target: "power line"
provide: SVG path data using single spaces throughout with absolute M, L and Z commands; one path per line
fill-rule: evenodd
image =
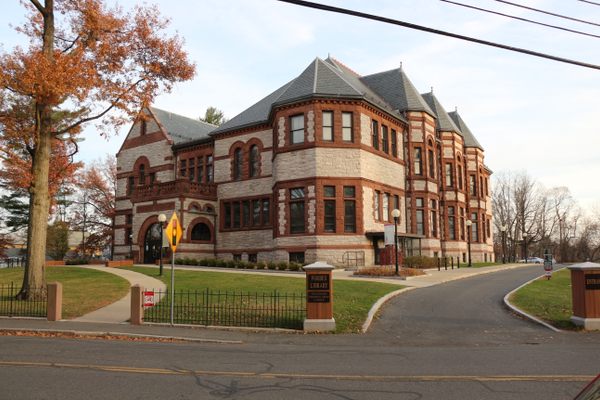
M 470 5 L 449 0 L 440 0 L 440 1 L 463 7 L 464 7 L 484 12 L 502 16 L 530 23 L 548 27 L 569 32 L 573 33 L 587 36 L 591 37 L 600 38 L 600 35 L 585 32 L 559 26 L 544 23 L 512 15 L 502 13 L 491 10 L 478 7 Z
M 585 3 L 587 3 L 595 5 L 600 6 L 600 3 L 594 2 L 595 1 L 585 0 L 577 0 Z
M 600 24 L 567 16 L 560 14 L 554 13 L 539 9 L 519 4 L 504 0 L 493 0 L 498 2 L 533 11 L 569 20 L 587 24 L 598 26 L 600 26 Z
M 538 52 L 474 38 L 423 26 L 401 21 L 379 16 L 356 11 L 307 1 L 301 0 L 276 0 L 278 1 L 315 9 L 354 16 L 409 28 L 445 36 L 489 46 L 538 57 L 597 70 L 600 70 L 600 65 L 591 64 Z

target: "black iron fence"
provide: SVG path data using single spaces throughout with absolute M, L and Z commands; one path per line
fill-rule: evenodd
M 0 284 L 0 316 L 4 316 L 13 317 L 17 316 L 22 317 L 36 317 L 47 318 L 47 293 L 45 289 L 30 289 L 30 298 L 27 300 L 17 300 L 16 298 L 21 286 L 12 282 L 7 284 Z
M 24 257 L 10 257 L 6 258 L 0 258 L 0 268 L 12 268 L 23 267 L 25 266 L 26 258 Z
M 296 329 L 302 329 L 306 313 L 306 299 L 304 294 L 288 294 L 276 292 L 268 293 L 252 293 L 217 291 L 207 289 L 194 291 L 175 291 L 174 300 L 173 323 L 178 324 L 225 326 L 261 327 Z M 154 298 L 158 303 L 154 306 L 146 308 L 144 312 L 144 322 L 166 323 L 170 322 L 170 292 L 166 291 L 154 291 Z

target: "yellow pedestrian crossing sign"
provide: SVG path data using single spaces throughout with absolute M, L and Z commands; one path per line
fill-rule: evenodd
M 166 229 L 166 235 L 170 245 L 173 252 L 174 253 L 179 242 L 182 236 L 182 228 L 176 213 L 174 212 L 170 220 Z

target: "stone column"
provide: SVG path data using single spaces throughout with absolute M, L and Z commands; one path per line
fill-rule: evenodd
M 142 325 L 143 315 L 142 289 L 140 285 L 135 285 L 131 287 L 131 308 L 130 313 L 131 311 L 130 323 L 133 325 Z
M 309 332 L 322 332 L 333 331 L 337 328 L 333 316 L 333 289 L 332 272 L 334 267 L 323 262 L 317 262 L 304 267 L 306 274 L 306 287 L 307 317 L 304 322 L 304 331 Z
M 47 321 L 58 321 L 62 319 L 62 284 L 58 282 L 47 283 Z

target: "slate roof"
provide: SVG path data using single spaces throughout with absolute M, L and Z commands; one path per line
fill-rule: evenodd
M 203 139 L 209 138 L 209 133 L 213 131 L 217 126 L 198 120 L 193 119 L 186 117 L 153 107 L 149 107 L 151 111 L 165 129 L 173 141 L 175 145 Z
M 365 99 L 400 119 L 405 120 L 394 108 L 361 81 L 359 76 L 331 58 L 324 60 L 316 58 L 299 76 L 281 87 L 216 129 L 212 134 L 215 134 L 252 125 L 268 122 L 272 107 L 314 97 L 328 97 Z
M 450 117 L 437 98 L 432 92 L 422 94 L 422 96 L 425 101 L 430 107 L 435 114 L 434 115 L 436 118 L 436 126 L 439 130 L 444 131 L 453 131 L 460 134 L 462 133 L 455 123 Z
M 395 109 L 401 112 L 408 111 L 423 111 L 428 113 L 433 116 L 435 115 L 429 106 L 401 68 L 391 70 L 362 77 L 361 80 L 375 91 Z
M 449 117 L 453 120 L 460 130 L 464 139 L 465 147 L 476 147 L 482 150 L 484 149 L 472 133 L 456 110 L 452 112 L 448 113 Z

